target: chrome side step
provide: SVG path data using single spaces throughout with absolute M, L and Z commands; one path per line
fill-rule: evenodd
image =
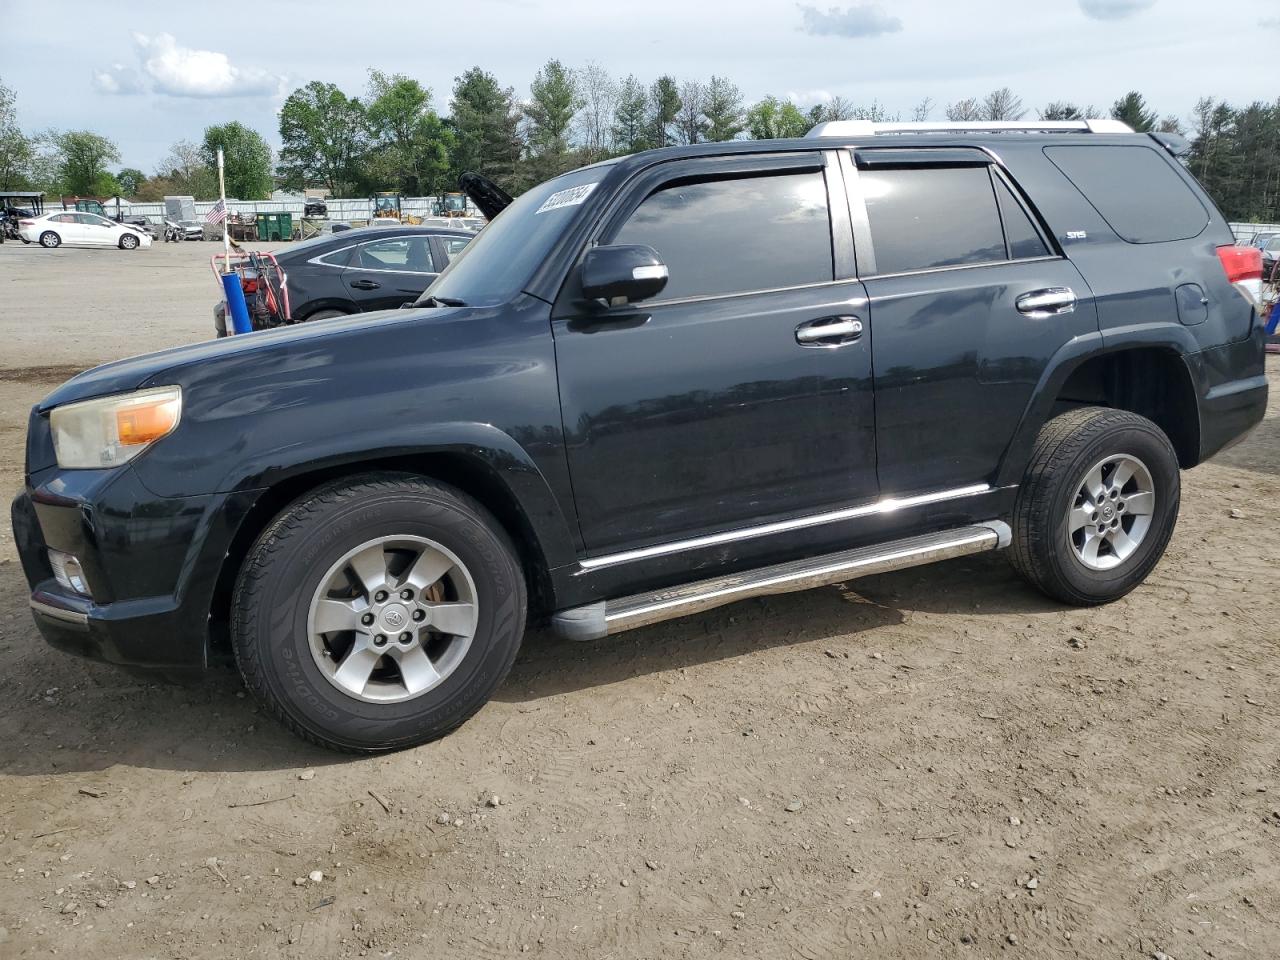
M 797 591 L 999 548 L 1009 545 L 1012 531 L 1003 521 L 992 521 L 780 564 L 637 595 L 595 603 L 555 613 L 551 619 L 553 629 L 565 639 L 591 640 L 669 619 L 703 611 L 750 597 Z

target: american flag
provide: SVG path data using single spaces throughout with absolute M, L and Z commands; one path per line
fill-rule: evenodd
M 227 213 L 225 202 L 221 199 L 204 215 L 204 220 L 209 223 L 220 223 L 226 219 Z

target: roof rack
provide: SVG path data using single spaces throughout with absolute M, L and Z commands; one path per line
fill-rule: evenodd
M 859 137 L 885 134 L 967 132 L 1045 132 L 1132 133 L 1133 129 L 1122 121 L 1105 118 L 1055 121 L 964 121 L 942 122 L 876 122 L 865 120 L 846 120 L 828 121 L 817 124 L 808 132 L 807 137 Z

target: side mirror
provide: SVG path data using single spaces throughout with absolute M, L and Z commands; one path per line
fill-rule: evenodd
M 581 279 L 584 296 L 589 299 L 606 301 L 611 307 L 652 298 L 667 285 L 668 269 L 653 248 L 646 245 L 612 245 L 596 247 L 588 251 L 583 261 Z

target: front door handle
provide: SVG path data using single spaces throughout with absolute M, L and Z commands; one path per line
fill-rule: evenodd
M 359 279 L 350 282 L 350 286 L 355 289 L 366 290 L 372 290 L 380 288 L 380 284 L 374 281 L 366 279 Z
M 1043 319 L 1073 312 L 1077 301 L 1073 290 L 1068 287 L 1051 287 L 1022 294 L 1016 298 L 1016 306 L 1019 312 L 1032 319 Z
M 861 337 L 863 330 L 863 325 L 859 318 L 851 316 L 836 316 L 806 322 L 799 325 L 795 332 L 795 339 L 801 346 L 818 346 L 825 347 L 838 346 L 855 341 Z

